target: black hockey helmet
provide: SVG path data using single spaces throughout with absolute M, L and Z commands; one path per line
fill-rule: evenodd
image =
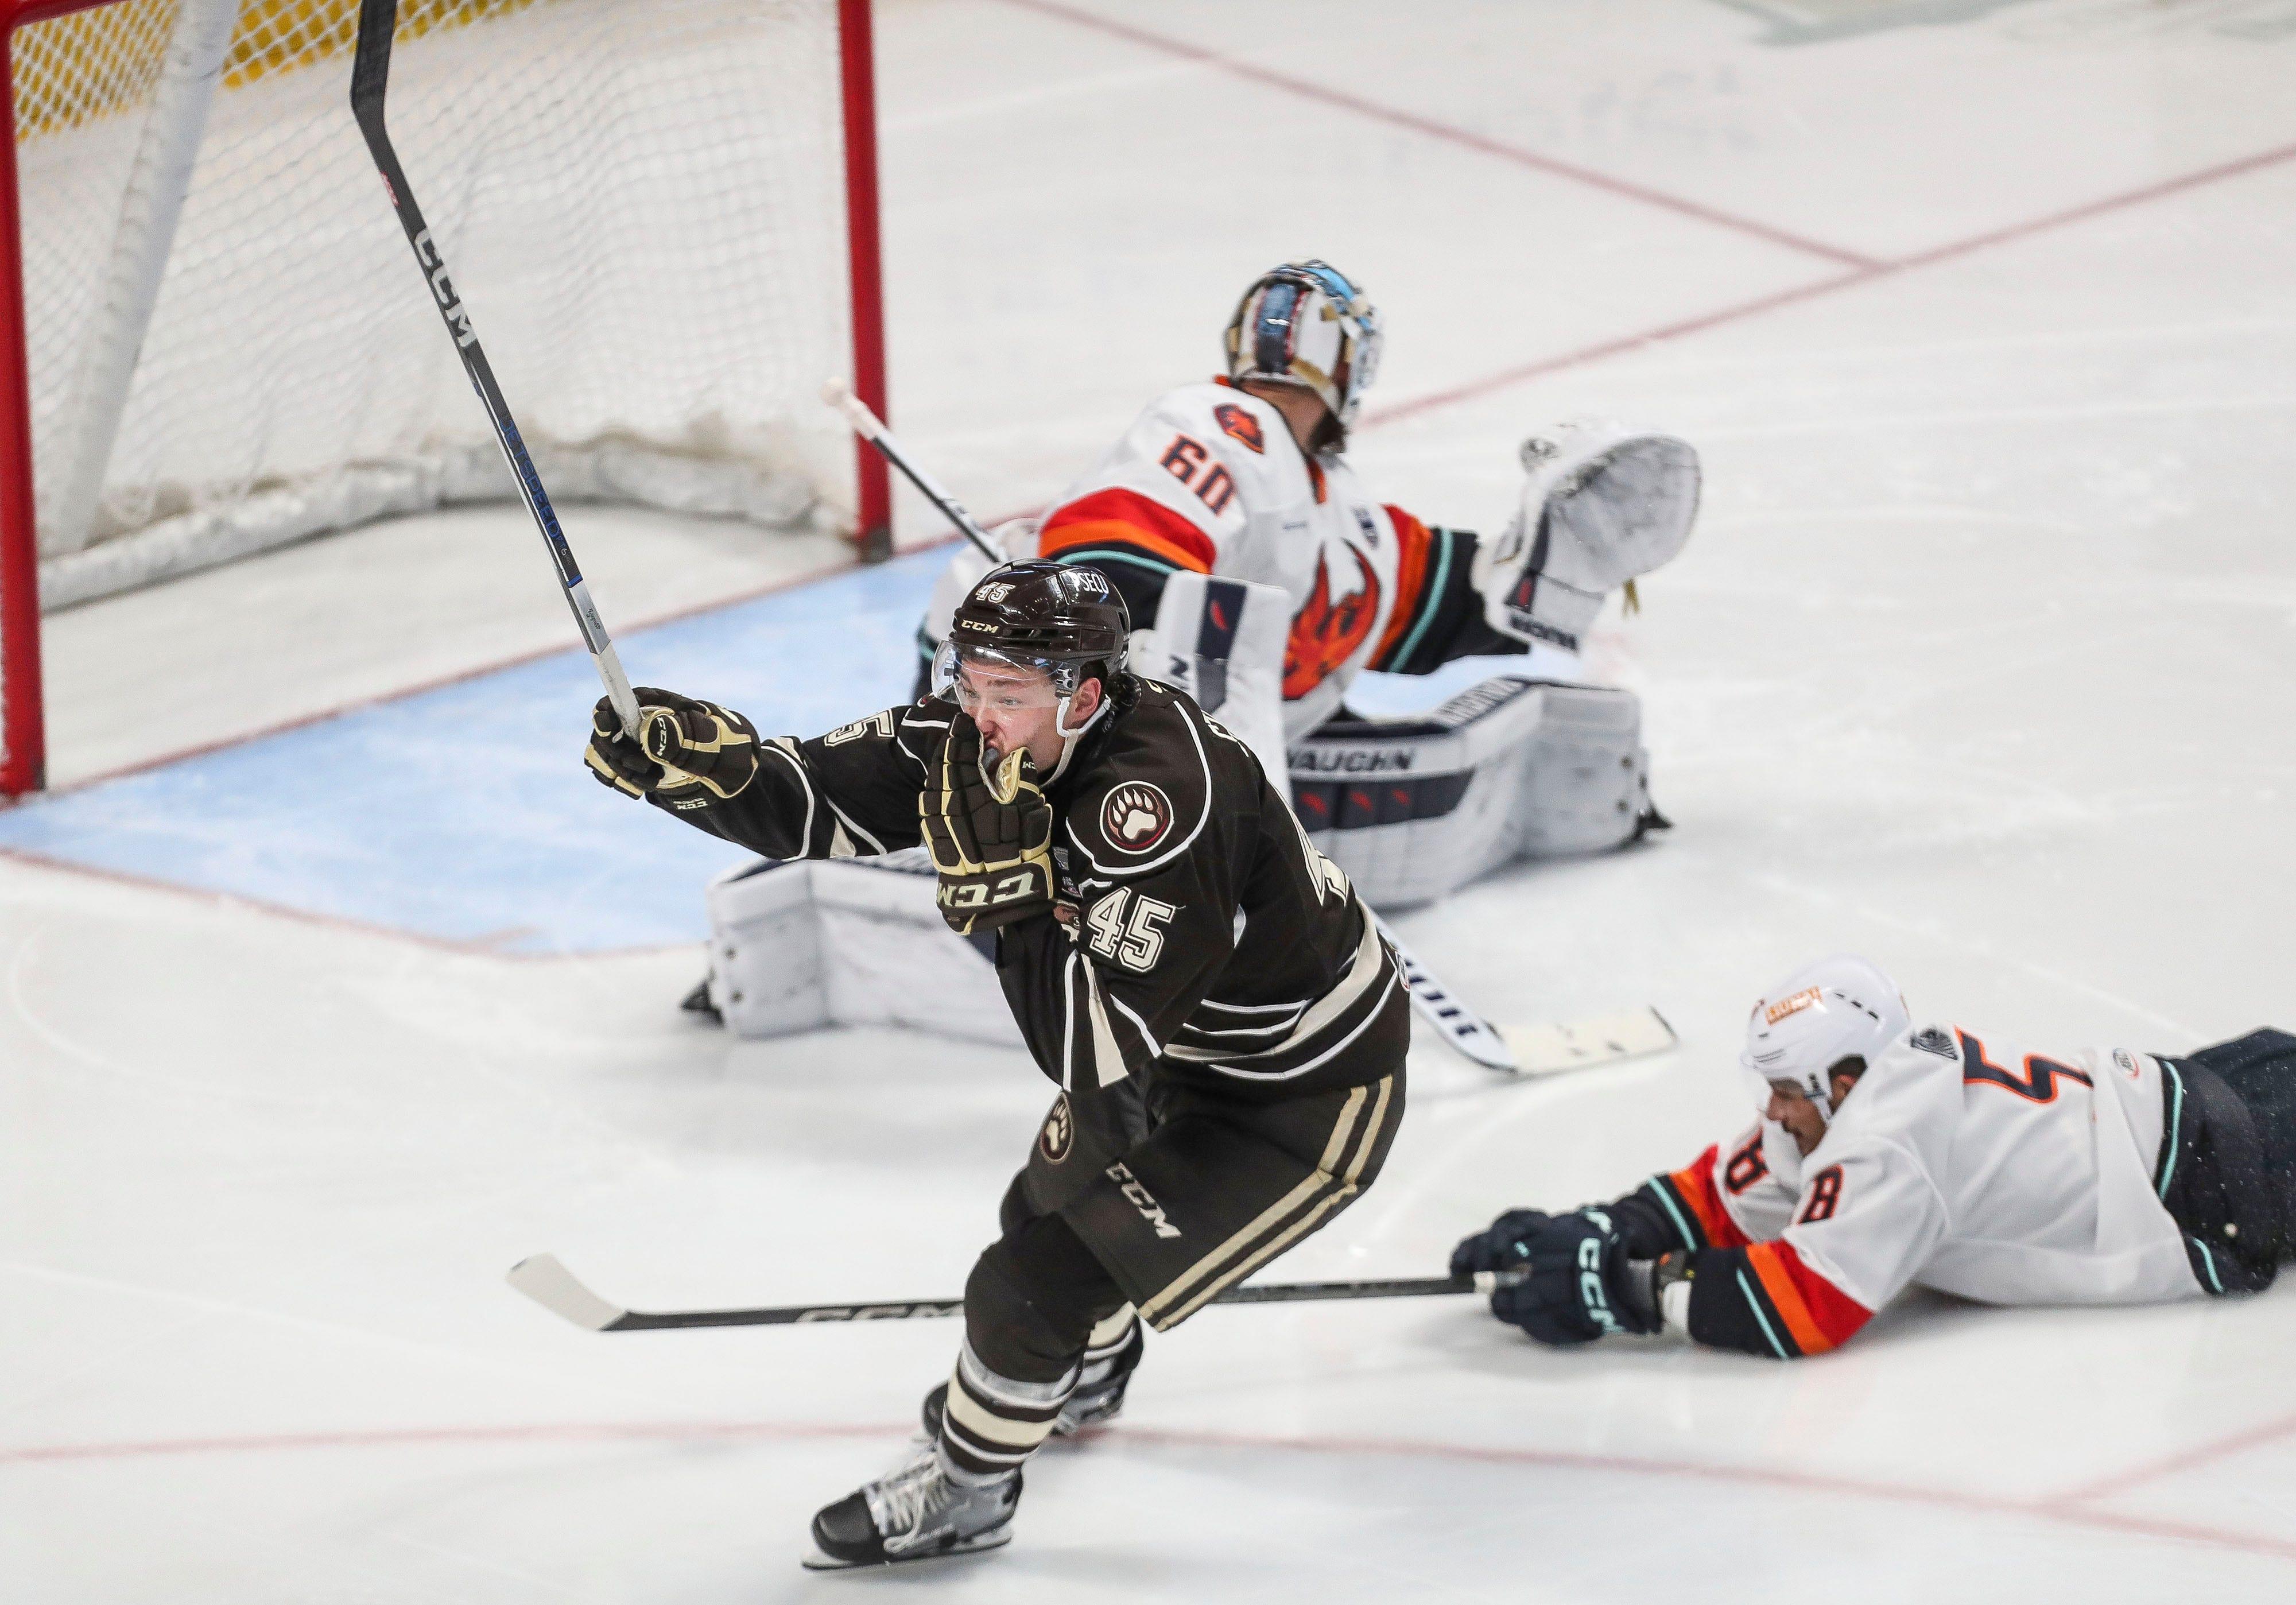
M 950 632 L 936 664 L 935 690 L 945 690 L 954 680 L 959 660 L 986 660 L 1046 672 L 1059 697 L 1071 697 L 1086 678 L 1099 677 L 1112 693 L 1125 672 L 1130 626 L 1127 604 L 1103 575 L 1093 568 L 1038 559 L 1012 562 L 991 571 L 973 585 L 955 611 Z

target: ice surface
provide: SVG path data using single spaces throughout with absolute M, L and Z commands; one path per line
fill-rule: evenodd
M 1743 1112 L 1728 1058 L 1751 994 L 1801 958 L 1854 946 L 1892 967 L 1916 1008 L 2040 1037 L 2178 1050 L 2289 1017 L 2296 590 L 2285 514 L 2296 487 L 2296 30 L 2284 4 L 1971 3 L 1103 5 L 904 0 L 880 6 L 897 424 L 977 509 L 1025 509 L 1059 487 L 1159 386 L 1203 373 L 1242 280 L 1275 258 L 1316 250 L 1362 276 L 1388 314 L 1390 359 L 1357 454 L 1371 481 L 1428 518 L 1490 527 L 1526 428 L 1574 412 L 1645 419 L 1699 442 L 1710 472 L 1702 529 L 1633 619 L 1605 618 L 1591 665 L 1641 692 L 1669 840 L 1629 856 L 1515 869 L 1399 925 L 1421 955 L 1491 1012 L 1570 1019 L 1652 1002 L 1683 1036 L 1677 1053 L 1593 1076 L 1511 1088 L 1423 1044 L 1404 1132 L 1379 1186 L 1278 1268 L 1294 1278 L 1422 1273 L 1498 1208 L 1605 1197 L 1734 1129 Z M 736 1046 L 675 1016 L 692 951 L 540 959 L 461 951 L 165 885 L 184 858 L 88 872 L 0 856 L 0 1594 L 33 1601 L 758 1601 L 872 1585 L 797 1570 L 809 1512 L 888 1462 L 952 1349 L 949 1323 L 595 1336 L 557 1322 L 501 1284 L 512 1261 L 548 1248 L 609 1297 L 642 1306 L 942 1295 L 957 1290 L 1047 1093 L 1015 1055 L 869 1031 Z M 1152 1347 L 1122 1425 L 1037 1462 L 1010 1550 L 883 1583 L 964 1598 L 1651 1600 L 2284 1600 L 2296 1583 L 2296 1306 L 2284 1289 L 2251 1300 L 2126 1312 L 1998 1312 L 1908 1298 L 1833 1357 L 1789 1366 L 1647 1344 L 1540 1352 L 1459 1300 L 1211 1310 Z M 529 532 L 509 512 L 377 529 L 51 620 L 60 771 L 81 778 L 562 644 L 567 622 Z M 616 625 L 754 590 L 822 561 L 726 528 L 576 511 L 569 529 Z M 480 704 L 430 732 L 441 775 L 539 759 L 525 720 L 495 757 Z M 337 735 L 323 773 L 279 776 L 318 799 L 381 786 L 382 755 Z M 446 896 L 488 869 L 410 856 L 391 872 L 410 896 Z M 572 674 L 554 762 L 570 762 L 592 692 Z M 278 827 L 209 845 L 260 868 Z M 629 849 L 674 826 L 626 808 Z

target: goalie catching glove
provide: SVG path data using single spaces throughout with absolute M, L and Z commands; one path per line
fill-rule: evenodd
M 1000 757 L 993 774 L 986 769 L 980 734 L 969 716 L 954 716 L 936 779 L 919 798 L 922 834 L 939 876 L 938 904 L 947 923 L 962 936 L 1054 911 L 1055 883 L 1049 848 L 1054 817 L 1027 752 L 1019 749 Z
M 1677 438 L 1589 423 L 1563 424 L 1525 441 L 1520 453 L 1526 477 L 1517 510 L 1498 540 L 1480 548 L 1472 577 L 1492 629 L 1527 643 L 1547 643 L 1576 652 L 1610 591 L 1669 561 L 1687 541 L 1697 512 L 1702 472 L 1695 449 Z
M 676 811 L 690 811 L 738 796 L 758 772 L 758 739 L 753 725 L 742 716 L 717 705 L 650 686 L 633 688 L 640 707 L 640 736 L 636 741 L 625 734 L 609 700 L 602 698 L 595 706 L 586 762 L 599 781 L 634 798 L 650 798 Z

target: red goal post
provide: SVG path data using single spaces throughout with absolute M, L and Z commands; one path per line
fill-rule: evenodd
M 347 88 L 358 0 L 0 0 L 0 795 L 43 785 L 40 609 L 67 604 L 397 512 L 513 494 L 488 427 L 426 299 L 349 114 Z M 838 528 L 874 557 L 890 545 L 886 467 L 817 402 L 823 381 L 844 378 L 881 413 L 886 409 L 870 0 L 400 0 L 392 129 L 554 499 L 628 501 L 795 528 Z

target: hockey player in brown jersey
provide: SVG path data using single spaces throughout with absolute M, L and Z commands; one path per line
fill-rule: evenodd
M 1127 605 L 1132 671 L 1182 691 L 1256 753 L 1274 786 L 1367 903 L 1382 910 L 1429 902 L 1524 854 L 1566 855 L 1616 848 L 1668 823 L 1651 801 L 1638 700 L 1628 690 L 1584 684 L 1565 657 L 1530 673 L 1533 645 L 1574 654 L 1608 594 L 1670 560 L 1688 538 L 1699 498 L 1699 460 L 1688 442 L 1652 431 L 1587 424 L 1546 430 L 1523 445 L 1524 480 L 1504 530 L 1494 537 L 1431 525 L 1373 494 L 1344 449 L 1380 363 L 1381 316 L 1361 287 L 1325 262 L 1281 264 L 1248 285 L 1225 332 L 1225 373 L 1160 396 L 1040 519 L 1012 521 L 993 537 L 1010 559 L 1046 559 L 1097 573 Z M 758 1001 L 776 995 L 789 960 L 763 911 L 783 904 L 788 879 L 758 874 L 760 865 L 712 886 L 711 970 L 684 1006 L 755 1036 L 786 1030 L 785 1014 Z M 1364 718 L 1343 709 L 1342 698 L 1365 670 L 1423 676 L 1461 659 L 1518 664 L 1411 718 Z M 921 695 L 955 614 L 995 559 L 967 545 L 951 558 L 919 628 Z
M 995 932 L 998 978 L 1033 1058 L 1061 1091 L 1001 1208 L 1002 1236 L 980 1256 L 965 1289 L 965 1333 L 952 1378 L 926 1401 L 930 1442 L 890 1475 L 819 1512 L 811 1566 L 848 1567 L 967 1552 L 1007 1542 L 1023 1463 L 1049 1434 L 1116 1413 L 1146 1326 L 1168 1330 L 1334 1216 L 1376 1178 L 1403 1110 L 1408 1008 L 1392 955 L 1347 878 L 1313 846 L 1252 752 L 1179 691 L 1127 674 L 1124 601 L 1094 569 L 1036 560 L 997 569 L 970 589 L 939 655 L 933 695 L 810 740 L 762 739 L 738 713 L 642 687 L 644 720 L 634 742 L 602 703 L 586 757 L 599 779 L 727 839 L 777 857 L 864 856 L 925 844 L 939 871 L 941 912 L 960 933 Z

